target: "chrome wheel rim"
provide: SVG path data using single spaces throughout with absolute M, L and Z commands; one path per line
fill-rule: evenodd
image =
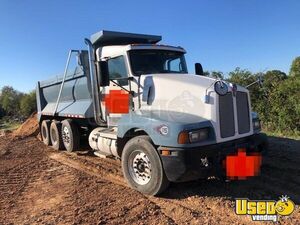
M 67 127 L 63 127 L 62 132 L 62 138 L 64 143 L 69 145 L 70 143 L 70 133 L 68 128 Z
M 152 171 L 151 167 L 151 163 L 148 157 L 144 152 L 140 150 L 136 150 L 130 154 L 128 162 L 129 170 L 130 175 L 135 182 L 140 185 L 145 185 L 150 182 L 151 177 L 151 173 Z

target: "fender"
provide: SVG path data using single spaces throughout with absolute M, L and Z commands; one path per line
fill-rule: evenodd
M 184 147 L 194 147 L 206 145 L 211 144 L 215 144 L 216 140 L 214 131 L 213 126 L 211 122 L 206 120 L 198 123 L 188 124 L 177 123 L 165 121 L 160 120 L 155 118 L 151 118 L 131 112 L 131 113 L 122 116 L 122 117 L 118 122 L 118 132 L 117 136 L 122 139 L 128 131 L 134 128 L 140 129 L 146 132 L 150 137 L 155 145 L 161 146 Z M 202 142 L 190 144 L 179 144 L 173 140 L 177 140 L 179 133 L 184 130 L 193 130 L 200 129 L 206 127 L 211 128 L 213 135 L 207 140 Z M 162 134 L 159 129 L 163 126 L 166 126 L 168 131 L 167 134 Z

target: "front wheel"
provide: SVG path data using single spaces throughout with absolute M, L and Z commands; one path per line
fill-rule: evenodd
M 164 172 L 160 157 L 159 156 L 157 151 L 152 144 L 150 138 L 147 136 L 137 136 L 127 142 L 124 148 L 122 155 L 122 167 L 124 176 L 129 185 L 133 188 L 145 194 L 152 195 L 157 195 L 163 192 L 168 186 L 169 182 Z

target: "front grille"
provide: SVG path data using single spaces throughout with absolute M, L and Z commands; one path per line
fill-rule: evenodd
M 250 122 L 249 111 L 248 96 L 246 92 L 237 92 L 236 95 L 236 104 L 237 110 L 238 128 L 239 134 L 241 134 L 248 133 L 250 130 Z
M 229 92 L 227 94 L 223 96 L 219 96 L 219 113 L 220 125 L 220 129 L 221 137 L 224 138 L 232 136 L 235 134 L 234 115 L 233 99 L 232 94 L 233 93 Z
M 235 98 L 233 97 L 232 92 L 228 92 L 225 96 L 219 96 L 219 115 L 220 133 L 222 138 L 230 137 L 235 135 L 235 116 L 237 117 L 238 129 L 238 134 L 244 134 L 250 132 L 250 120 L 249 109 L 248 94 L 245 92 L 237 92 Z M 234 112 L 234 101 L 236 101 L 236 112 Z

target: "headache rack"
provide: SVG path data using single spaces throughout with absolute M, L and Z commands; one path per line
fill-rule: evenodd
M 111 45 L 117 45 L 138 44 L 155 44 L 159 42 L 162 38 L 161 36 L 153 35 L 140 34 L 130 33 L 119 32 L 102 30 L 96 33 L 91 36 L 90 40 L 94 48 Z

